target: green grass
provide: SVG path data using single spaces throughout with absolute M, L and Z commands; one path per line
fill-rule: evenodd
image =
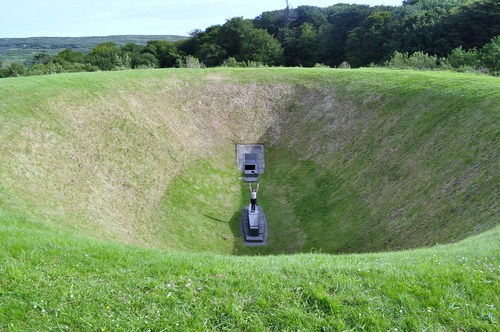
M 272 68 L 262 69 L 158 70 L 84 73 L 0 80 L 0 320 L 0 330 L 330 330 L 451 330 L 496 330 L 499 302 L 499 184 L 500 82 L 494 77 L 438 72 L 422 72 L 375 69 L 345 70 Z M 259 201 L 269 221 L 268 245 L 264 247 L 243 247 L 238 220 L 250 195 L 236 168 L 236 143 L 265 143 L 266 171 L 262 177 Z
M 381 331 L 394 330 L 464 331 L 475 330 L 494 331 L 497 327 L 500 288 L 499 283 L 499 228 L 457 244 L 396 253 L 335 256 L 315 253 L 286 256 L 252 257 L 231 257 L 211 254 L 171 252 L 143 249 L 111 243 L 102 243 L 46 228 L 36 228 L 31 222 L 12 216 L 8 224 L 3 222 L 0 231 L 0 259 L 2 263 L 0 273 L 0 327 L 5 331 L 32 330 L 214 330 L 358 330 Z
M 168 70 L 89 73 L 1 80 L 1 89 L 6 92 L 0 102 L 1 140 L 0 154 L 5 161 L 0 168 L 8 209 L 18 209 L 58 227 L 83 230 L 87 234 L 106 240 L 115 240 L 151 247 L 238 254 L 267 254 L 317 251 L 337 253 L 397 250 L 458 241 L 493 227 L 498 220 L 498 186 L 499 84 L 497 78 L 462 74 L 364 69 L 360 70 L 284 69 L 258 69 Z M 248 249 L 242 246 L 238 226 L 238 216 L 249 195 L 236 174 L 235 145 L 242 142 L 265 143 L 268 168 L 263 178 L 260 200 L 270 220 L 269 247 Z

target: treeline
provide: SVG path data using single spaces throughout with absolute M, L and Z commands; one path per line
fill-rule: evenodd
M 500 3 L 496 0 L 404 0 L 399 7 L 338 4 L 325 8 L 302 6 L 263 13 L 253 20 L 236 17 L 228 20 L 225 24 L 212 26 L 204 30 L 194 30 L 188 39 L 174 42 L 161 40 L 151 41 L 144 46 L 131 43 L 120 47 L 111 42 L 99 44 L 86 54 L 67 49 L 54 56 L 43 53 L 37 54 L 29 64 L 12 64 L 0 72 L 4 76 L 33 75 L 77 71 L 110 70 L 137 68 L 240 66 L 302 66 L 357 67 L 373 65 L 382 65 L 409 68 L 440 68 L 464 70 L 479 70 L 495 74 L 500 73 Z

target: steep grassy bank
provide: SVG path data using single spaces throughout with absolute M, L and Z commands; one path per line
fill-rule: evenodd
M 378 70 L 268 69 L 245 70 L 216 69 L 212 70 L 170 70 L 80 74 L 1 80 L 0 179 L 1 209 L 7 211 L 20 211 L 31 218 L 55 227 L 82 232 L 97 238 L 160 248 L 240 254 L 262 254 L 318 251 L 331 253 L 375 251 L 410 248 L 457 241 L 491 228 L 498 222 L 499 210 L 498 142 L 500 109 L 500 84 L 497 78 L 457 74 Z M 262 181 L 260 201 L 269 218 L 269 245 L 263 249 L 242 247 L 238 226 L 239 213 L 249 197 L 236 172 L 235 145 L 240 142 L 260 142 L 265 144 L 267 169 Z

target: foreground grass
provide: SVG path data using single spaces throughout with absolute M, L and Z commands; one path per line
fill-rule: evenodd
M 3 214 L 0 223 L 0 330 L 10 331 L 29 330 L 121 330 L 125 331 L 206 330 L 246 330 L 251 331 L 274 330 L 336 331 L 340 330 L 401 331 L 425 330 L 430 331 L 492 331 L 498 329 L 500 282 L 499 228 L 456 244 L 394 253 L 335 256 L 314 253 L 288 256 L 246 257 L 231 257 L 207 254 L 168 252 L 110 243 L 100 243 L 72 234 L 57 231 L 14 215 Z

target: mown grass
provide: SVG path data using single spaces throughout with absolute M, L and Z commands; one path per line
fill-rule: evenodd
M 497 78 L 440 72 L 434 73 L 372 69 L 353 70 L 299 69 L 218 69 L 210 70 L 162 70 L 95 73 L 2 79 L 0 86 L 0 330 L 367 330 L 371 331 L 404 330 L 497 330 L 499 299 L 499 149 L 500 90 Z M 266 171 L 262 177 L 259 201 L 269 221 L 268 245 L 264 247 L 243 247 L 238 227 L 242 206 L 248 203 L 248 190 L 236 168 L 236 143 L 265 143 Z M 352 253 L 337 257 L 327 253 Z
M 499 297 L 499 228 L 457 244 L 395 253 L 334 256 L 316 253 L 285 256 L 253 257 L 231 257 L 211 254 L 171 252 L 95 241 L 45 227 L 35 227 L 33 223 L 14 215 L 4 216 L 0 231 L 0 262 L 0 328 L 7 331 L 30 330 L 222 330 L 246 330 L 251 331 L 274 330 L 361 330 L 378 331 L 397 330 L 461 331 L 478 330 L 492 331 L 497 328 Z

